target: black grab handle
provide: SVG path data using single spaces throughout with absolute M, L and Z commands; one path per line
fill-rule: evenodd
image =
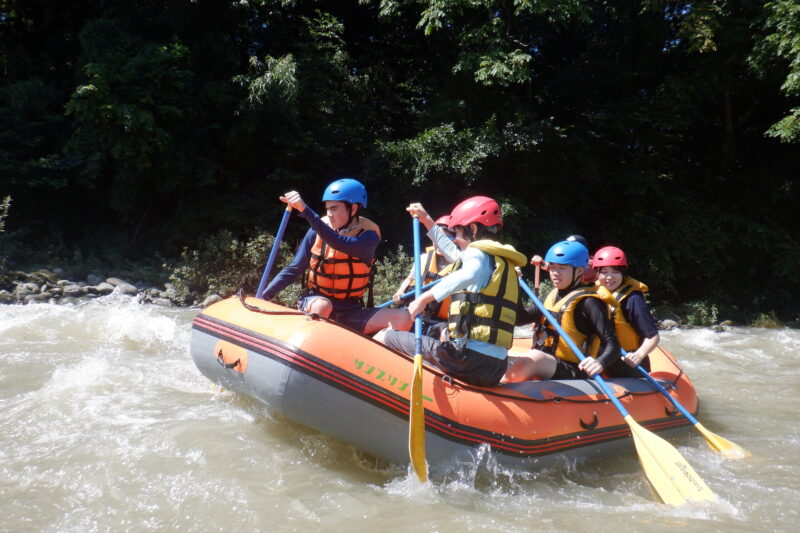
M 222 348 L 220 349 L 216 359 L 219 364 L 225 368 L 230 369 L 234 368 L 240 364 L 240 358 L 231 363 L 227 363 L 224 361 Z

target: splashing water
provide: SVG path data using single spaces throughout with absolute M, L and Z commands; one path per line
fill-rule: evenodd
M 795 401 L 800 395 L 800 366 L 792 361 L 800 349 L 800 331 L 731 328 L 721 334 L 701 329 L 661 333 L 663 340 L 695 382 L 701 399 L 700 421 L 711 430 L 751 450 L 753 458 L 729 461 L 711 452 L 695 431 L 671 441 L 719 496 L 718 503 L 673 508 L 653 502 L 634 452 L 591 463 L 568 461 L 538 471 L 512 471 L 499 466 L 488 449 L 478 450 L 475 461 L 464 461 L 424 486 L 405 467 L 389 466 L 333 438 L 298 425 L 269 412 L 261 403 L 218 389 L 198 373 L 187 350 L 194 311 L 139 304 L 129 296 L 113 295 L 73 305 L 35 304 L 0 308 L 0 529 L 9 531 L 182 530 L 315 531 L 584 531 L 588 530 L 777 531 L 794 530 L 800 497 L 800 432 Z

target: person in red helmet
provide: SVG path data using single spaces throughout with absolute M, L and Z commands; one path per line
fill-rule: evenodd
M 422 266 L 421 276 L 423 285 L 426 285 L 442 277 L 447 266 L 452 263 L 444 254 L 434 239 L 432 245 L 426 248 L 420 257 L 420 262 Z M 403 281 L 393 296 L 394 303 L 400 303 L 403 295 L 411 288 L 413 288 L 415 279 L 415 270 L 413 265 L 408 275 Z M 450 242 L 454 237 L 453 233 L 449 231 L 447 225 L 450 218 L 449 214 L 438 218 L 434 223 L 446 236 Z
M 498 384 L 507 367 L 508 349 L 512 344 L 519 300 L 519 289 L 514 267 L 524 265 L 526 258 L 511 246 L 502 244 L 495 240 L 503 225 L 501 208 L 495 200 L 480 195 L 463 201 L 453 209 L 448 226 L 462 250 L 453 267 L 452 273 L 409 304 L 409 313 L 413 319 L 429 304 L 451 298 L 448 314 L 448 326 L 439 340 L 428 336 L 423 338 L 422 353 L 424 359 L 453 377 L 478 386 L 492 386 Z M 383 339 L 387 346 L 410 355 L 415 354 L 415 336 L 412 332 L 387 331 Z M 419 214 L 415 207 L 408 210 L 412 215 Z
M 628 353 L 621 359 L 630 368 L 630 372 L 615 366 L 614 375 L 638 377 L 635 367 L 640 364 L 649 371 L 649 353 L 659 344 L 660 338 L 655 320 L 648 308 L 644 294 L 649 291 L 646 285 L 627 275 L 628 261 L 624 251 L 615 246 L 607 246 L 595 252 L 593 266 L 598 274 L 598 283 L 610 291 L 614 297 L 616 304 L 610 306 L 617 338 L 621 347 Z

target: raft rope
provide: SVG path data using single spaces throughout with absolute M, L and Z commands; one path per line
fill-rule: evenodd
M 478 392 L 487 395 L 519 401 L 542 403 L 552 402 L 556 404 L 560 402 L 579 403 L 607 403 L 611 400 L 606 397 L 584 400 L 558 396 L 545 399 L 540 399 L 527 396 L 519 396 L 497 392 L 456 380 L 451 376 L 431 366 L 424 367 L 452 386 L 457 386 L 464 390 Z M 315 320 L 324 321 L 354 332 L 374 342 L 383 348 L 388 349 L 409 360 L 412 358 L 405 353 L 394 350 L 371 338 L 330 318 L 323 317 L 315 313 L 310 313 L 298 310 L 290 311 L 269 311 L 247 303 L 242 288 L 236 293 L 240 302 L 248 311 L 269 315 L 290 315 L 305 316 Z M 642 396 L 660 393 L 656 390 L 651 391 L 626 391 L 620 395 L 616 395 L 617 399 L 622 399 L 631 396 Z M 669 386 L 673 388 L 683 373 L 682 369 L 678 367 L 679 373 Z

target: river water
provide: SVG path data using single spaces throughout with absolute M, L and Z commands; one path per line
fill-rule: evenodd
M 663 343 L 675 354 L 697 387 L 701 402 L 700 420 L 708 429 L 752 451 L 752 458 L 728 461 L 710 450 L 698 432 L 690 430 L 670 441 L 718 496 L 718 502 L 673 508 L 653 502 L 634 451 L 593 463 L 568 462 L 544 471 L 514 472 L 486 466 L 470 467 L 433 484 L 419 485 L 407 469 L 385 465 L 337 440 L 274 415 L 258 402 L 218 389 L 197 371 L 188 352 L 191 322 L 197 311 L 142 305 L 129 297 L 114 295 L 73 305 L 35 304 L 0 308 L 0 531 L 356 531 L 468 532 L 473 531 L 797 531 L 800 514 L 800 363 L 800 331 L 730 328 L 721 334 L 704 329 L 662 332 Z

